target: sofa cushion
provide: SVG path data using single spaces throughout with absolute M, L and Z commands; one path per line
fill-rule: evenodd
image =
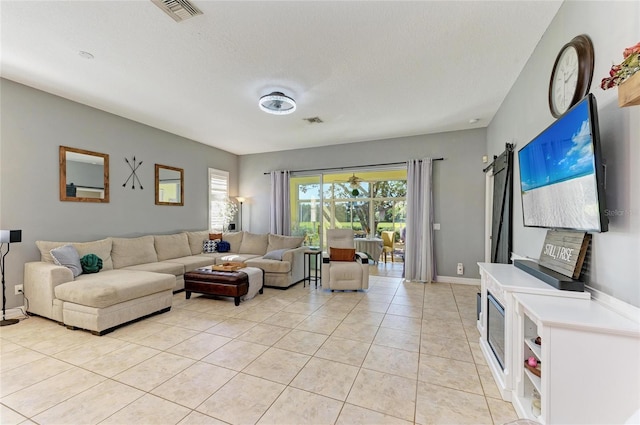
M 245 232 L 241 231 L 242 232 L 235 232 L 223 233 L 223 240 L 230 243 L 230 252 L 239 252 L 240 246 L 243 240 L 243 236 Z
M 154 235 L 154 244 L 157 255 L 159 261 L 191 255 L 191 251 L 187 235 L 183 233 L 178 234 L 162 235 Z
M 67 244 L 57 248 L 52 249 L 50 252 L 55 264 L 57 265 L 66 267 L 70 269 L 75 277 L 79 276 L 83 271 L 82 266 L 80 261 L 80 257 L 75 247 L 71 244 Z
M 230 252 L 236 252 L 242 254 L 248 254 L 263 255 L 267 252 L 268 238 L 268 234 L 256 234 L 248 232 L 244 232 L 242 242 L 238 251 L 233 250 Z
M 184 265 L 176 262 L 170 262 L 173 260 L 166 260 L 166 261 L 147 263 L 128 266 L 123 268 L 125 270 L 132 270 L 145 271 L 159 273 L 171 274 L 175 276 L 180 276 L 184 274 Z
M 136 238 L 112 238 L 112 253 L 113 268 L 118 269 L 134 265 L 157 262 L 158 258 L 155 249 L 153 236 L 145 236 Z
M 55 263 L 50 253 L 51 250 L 65 245 L 70 244 L 77 250 L 80 257 L 82 257 L 88 254 L 94 254 L 101 258 L 103 262 L 103 271 L 114 269 L 111 255 L 112 247 L 112 238 L 107 238 L 105 239 L 88 242 L 63 242 L 41 241 L 36 241 L 36 244 L 40 251 L 41 255 L 41 261 L 49 263 Z
M 215 258 L 203 255 L 197 255 L 193 256 L 190 256 L 168 260 L 164 261 L 167 263 L 177 263 L 183 265 L 185 273 L 192 271 L 198 268 L 213 265 L 215 264 Z
M 291 263 L 288 261 L 283 261 L 266 259 L 264 257 L 260 258 L 249 259 L 245 261 L 245 262 L 248 267 L 256 267 L 262 269 L 266 273 L 289 273 L 291 270 Z
M 197 257 L 205 258 L 209 260 L 210 261 L 208 265 L 212 265 L 216 264 L 216 258 L 219 258 L 228 255 L 228 253 L 224 253 L 216 252 L 214 253 L 203 253 L 196 256 Z
M 128 270 L 112 270 L 95 274 L 80 275 L 76 280 L 58 285 L 54 289 L 56 298 L 64 301 L 97 308 L 104 308 L 126 301 L 175 288 L 175 277 L 168 274 L 162 274 Z
M 209 232 L 205 230 L 203 231 L 190 231 L 184 232 L 187 236 L 189 244 L 191 251 L 191 255 L 196 255 L 202 253 L 203 243 L 206 239 L 207 241 Z
M 227 262 L 245 262 L 250 259 L 255 258 L 259 258 L 259 255 L 251 254 L 242 254 L 228 253 L 215 258 L 215 264 L 220 265 Z
M 268 236 L 268 244 L 266 252 L 282 249 L 291 249 L 296 248 L 300 246 L 304 240 L 304 236 L 286 236 L 273 234 L 269 233 Z

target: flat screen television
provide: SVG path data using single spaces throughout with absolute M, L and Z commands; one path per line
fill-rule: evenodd
M 604 180 L 600 149 L 600 143 L 596 99 L 591 93 L 584 98 L 518 151 L 523 219 L 524 227 L 535 227 L 576 230 L 591 232 L 607 232 L 608 222 L 605 212 Z

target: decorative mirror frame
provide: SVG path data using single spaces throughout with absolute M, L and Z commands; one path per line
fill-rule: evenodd
M 182 206 L 184 205 L 184 170 L 181 168 L 173 167 L 159 164 L 155 164 L 155 205 Z M 160 169 L 172 170 L 180 173 L 180 202 L 165 202 L 160 200 Z
M 109 203 L 109 155 L 101 153 L 63 146 L 59 146 L 59 179 L 60 201 L 80 202 Z M 103 180 L 104 194 L 103 198 L 81 197 L 67 195 L 67 184 L 66 180 L 67 172 L 67 160 L 66 156 L 67 152 L 99 157 L 103 159 Z

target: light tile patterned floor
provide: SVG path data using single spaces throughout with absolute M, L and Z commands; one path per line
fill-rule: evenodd
M 381 264 L 372 268 L 369 292 L 330 292 L 299 284 L 285 291 L 267 288 L 263 294 L 235 308 L 232 299 L 216 299 L 195 295 L 187 301 L 183 292 L 174 295 L 172 311 L 124 327 L 99 338 L 83 331 L 72 331 L 45 319 L 34 317 L 0 329 L 0 424 L 249 424 L 501 424 L 518 419 L 510 403 L 502 402 L 479 348 L 475 319 L 476 287 L 443 283 L 425 284 L 402 282 L 399 265 Z

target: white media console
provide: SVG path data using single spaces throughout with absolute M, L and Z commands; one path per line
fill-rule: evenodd
M 481 278 L 481 308 L 477 325 L 480 332 L 480 345 L 503 399 L 512 402 L 519 416 L 545 424 L 623 423 L 640 408 L 640 324 L 624 317 L 591 298 L 589 292 L 561 291 L 511 265 L 487 263 L 479 263 Z M 531 355 L 540 362 L 540 376 L 530 372 L 523 363 Z M 487 317 L 497 314 L 496 301 L 505 313 L 502 325 L 496 318 Z M 540 394 L 540 409 L 532 409 L 534 393 Z M 540 346 L 534 342 L 538 336 L 542 339 Z

